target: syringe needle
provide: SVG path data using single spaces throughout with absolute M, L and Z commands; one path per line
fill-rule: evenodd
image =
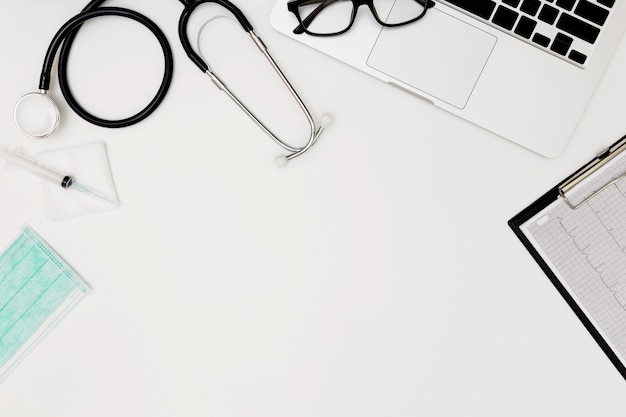
M 119 200 L 113 200 L 106 196 L 88 187 L 78 183 L 74 182 L 69 189 L 73 189 L 84 193 L 100 199 L 108 203 L 115 205 L 119 204 Z

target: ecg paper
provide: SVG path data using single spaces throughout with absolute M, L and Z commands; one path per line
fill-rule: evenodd
M 573 209 L 560 197 L 521 226 L 521 230 L 537 250 L 569 293 L 618 357 L 622 364 L 626 364 L 626 178 L 621 178 L 597 194 L 577 209 Z M 575 192 L 579 200 L 592 194 L 605 184 L 617 179 L 626 172 L 626 152 L 622 152 L 615 160 L 581 183 Z

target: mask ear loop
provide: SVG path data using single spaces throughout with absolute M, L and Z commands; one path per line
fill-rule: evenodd
M 290 160 L 303 154 L 315 143 L 325 128 L 332 123 L 332 117 L 324 113 L 318 127 L 310 112 L 286 77 L 271 56 L 262 40 L 255 34 L 251 25 L 239 9 L 226 0 L 198 0 L 186 6 L 179 22 L 179 35 L 184 49 L 191 60 L 205 73 L 210 77 L 212 82 L 221 90 L 225 92 L 256 124 L 281 147 L 291 153 L 284 155 L 276 156 L 275 163 L 279 166 L 283 166 Z M 237 19 L 245 31 L 248 32 L 254 42 L 270 64 L 297 103 L 307 119 L 310 129 L 309 139 L 303 147 L 293 147 L 279 138 L 259 119 L 247 107 L 221 80 L 210 68 L 205 59 L 195 52 L 191 46 L 187 34 L 187 26 L 190 16 L 198 5 L 208 2 L 217 3 L 231 12 Z M 198 40 L 205 27 L 217 18 L 227 16 L 216 16 L 204 23 L 198 35 Z

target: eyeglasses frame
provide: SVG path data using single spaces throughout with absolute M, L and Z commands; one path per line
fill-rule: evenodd
M 382 27 L 397 27 L 412 23 L 424 17 L 428 9 L 434 6 L 435 2 L 431 0 L 414 0 L 424 6 L 423 12 L 417 17 L 401 23 L 386 23 L 378 16 L 373 1 L 375 0 L 351 0 L 353 7 L 350 22 L 346 28 L 340 31 L 331 33 L 322 33 L 310 32 L 307 28 L 309 23 L 325 8 L 335 2 L 344 0 L 292 0 L 287 3 L 288 10 L 294 14 L 300 24 L 293 30 L 293 34 L 299 34 L 306 33 L 312 36 L 335 36 L 345 33 L 351 28 L 355 21 L 358 10 L 362 5 L 367 5 L 375 19 Z M 314 3 L 322 3 L 314 10 L 304 20 L 300 15 L 298 8 L 304 5 L 316 4 Z

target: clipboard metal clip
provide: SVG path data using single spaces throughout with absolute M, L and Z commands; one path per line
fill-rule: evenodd
M 626 177 L 626 172 L 625 172 L 605 183 L 578 202 L 572 202 L 567 196 L 570 192 L 584 181 L 613 160 L 623 151 L 626 150 L 626 135 L 620 139 L 620 140 L 600 154 L 592 161 L 575 173 L 574 175 L 558 186 L 559 196 L 568 204 L 570 208 L 575 209 L 579 208 L 607 188 L 613 185 Z

